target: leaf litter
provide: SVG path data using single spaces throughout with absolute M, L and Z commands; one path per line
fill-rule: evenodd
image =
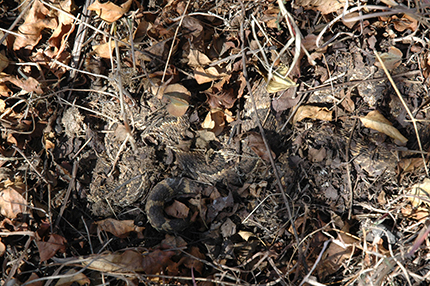
M 105 278 L 105 283 L 164 284 L 206 283 L 232 285 L 278 284 L 286 285 L 323 284 L 349 285 L 428 285 L 428 252 L 424 245 L 428 235 L 428 175 L 426 169 L 430 138 L 427 94 L 430 57 L 428 51 L 428 5 L 419 1 L 372 1 L 368 3 L 341 1 L 248 2 L 228 1 L 166 2 L 96 1 L 85 10 L 83 4 L 69 0 L 52 3 L 36 0 L 18 7 L 17 3 L 1 2 L 5 27 L 11 27 L 0 51 L 0 123 L 2 130 L 0 180 L 0 253 L 6 281 L 28 282 L 56 274 L 58 284 L 91 284 Z M 207 187 L 197 197 L 177 199 L 165 209 L 166 215 L 177 218 L 193 216 L 191 227 L 173 235 L 158 233 L 148 224 L 141 204 L 148 190 L 142 192 L 138 202 L 116 209 L 106 204 L 113 217 L 95 217 L 87 201 L 97 158 L 106 156 L 101 187 L 133 169 L 121 160 L 141 162 L 152 159 L 157 165 L 148 180 L 151 186 L 171 175 L 180 176 L 182 172 L 175 163 L 175 154 L 151 134 L 145 134 L 146 124 L 164 116 L 187 117 L 190 127 L 187 133 L 179 135 L 181 152 L 196 148 L 204 151 L 208 163 L 223 140 L 238 150 L 245 142 L 261 161 L 239 186 L 222 183 Z M 240 130 L 249 119 L 255 120 L 253 97 L 258 108 L 262 101 L 269 99 L 268 113 L 258 115 L 265 133 L 261 133 L 255 122 L 252 130 Z M 384 72 L 385 66 L 406 103 L 400 105 Z M 380 53 L 383 64 L 374 58 L 375 51 Z M 272 127 L 272 115 L 277 123 Z

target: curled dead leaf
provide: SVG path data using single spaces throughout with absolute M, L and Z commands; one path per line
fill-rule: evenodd
M 275 93 L 281 91 L 297 86 L 297 84 L 288 77 L 284 77 L 288 71 L 288 67 L 282 64 L 276 69 L 272 73 L 272 75 L 269 74 L 267 69 L 261 64 L 257 63 L 256 67 L 258 72 L 262 75 L 265 80 L 267 84 L 266 88 L 267 92 L 271 93 Z
M 422 183 L 418 183 L 413 186 L 409 192 L 409 194 L 413 196 L 408 198 L 411 202 L 412 205 L 416 208 L 423 203 L 424 203 L 429 206 L 430 206 L 430 179 L 426 177 Z
M 395 139 L 395 143 L 399 145 L 406 145 L 408 139 L 403 136 L 379 111 L 375 110 L 370 112 L 364 117 L 359 117 L 364 126 L 383 133 L 392 138 Z
M 294 124 L 301 121 L 306 118 L 308 118 L 318 120 L 331 121 L 332 119 L 332 111 L 331 111 L 324 107 L 312 106 L 308 105 L 304 105 L 299 107 L 296 113 L 293 118 L 292 122 Z
M 81 263 L 91 269 L 103 272 L 128 273 L 132 273 L 145 271 L 145 267 L 143 264 L 144 260 L 144 256 L 139 252 L 132 250 L 127 250 L 122 252 L 103 254 L 92 255 Z M 157 260 L 152 263 L 156 264 Z
M 305 9 L 309 9 L 316 10 L 320 11 L 323 14 L 327 14 L 335 12 L 340 9 L 344 6 L 346 1 L 344 0 L 298 0 L 300 1 L 295 1 L 295 5 L 297 6 L 301 6 Z
M 270 162 L 270 157 L 271 155 L 273 159 L 277 156 L 275 154 L 271 149 L 269 153 L 260 134 L 256 132 L 248 132 L 247 134 L 246 132 L 246 137 L 248 144 L 248 145 L 260 158 L 266 162 Z
M 173 116 L 179 117 L 185 114 L 189 106 L 189 100 L 191 93 L 185 87 L 180 84 L 171 84 L 166 87 L 163 92 L 162 100 L 168 103 L 166 107 L 167 111 Z
M 88 10 L 93 11 L 95 11 L 100 18 L 106 21 L 111 23 L 117 20 L 123 16 L 130 9 L 132 2 L 132 0 L 127 0 L 119 6 L 109 1 L 105 3 L 101 3 L 97 0 L 95 2 L 91 4 L 88 8 Z
M 95 222 L 94 222 L 98 227 L 101 230 L 109 232 L 115 236 L 121 238 L 123 238 L 128 237 L 131 232 L 141 233 L 144 229 L 144 227 L 139 227 L 135 225 L 133 220 L 118 220 L 110 218 L 103 220 Z
M 225 116 L 223 111 L 219 109 L 214 109 L 216 110 L 210 110 L 206 116 L 204 121 L 202 123 L 202 128 L 206 129 L 211 131 L 217 136 L 222 132 L 225 126 Z
M 91 46 L 93 50 L 99 57 L 109 59 L 112 55 L 112 54 L 115 49 L 115 41 L 110 41 L 103 44 Z M 116 42 L 118 43 L 118 47 L 123 47 L 126 45 L 125 44 L 121 42 Z M 127 42 L 126 38 L 122 41 Z
M 62 252 L 63 254 L 66 250 L 66 248 L 67 240 L 63 237 L 57 234 L 50 234 L 49 237 L 48 241 L 36 241 L 39 250 L 40 260 L 41 262 L 46 261 L 53 257 L 57 252 Z
M 74 269 L 69 269 L 65 274 L 65 275 L 60 278 L 55 285 L 56 286 L 67 286 L 71 285 L 75 282 L 79 284 L 80 285 L 91 285 L 91 280 L 83 273 Z
M 24 35 L 21 37 L 16 37 L 16 38 L 13 44 L 13 50 L 19 50 L 23 48 L 28 50 L 32 50 L 38 43 L 42 37 L 41 33 L 45 28 L 54 29 L 58 26 L 57 20 L 55 18 L 49 17 L 50 10 L 43 5 L 39 0 L 35 0 L 26 17 L 24 22 L 18 29 L 19 34 Z
M 2 190 L 0 193 L 0 214 L 8 218 L 14 219 L 19 213 L 23 213 L 26 209 L 27 203 L 25 199 L 23 198 L 21 194 L 11 187 L 7 187 L 7 188 Z
M 391 46 L 388 51 L 387 53 L 382 53 L 380 56 L 386 68 L 391 71 L 398 67 L 401 63 L 403 54 L 400 50 L 395 47 Z M 376 60 L 375 64 L 378 68 L 382 68 L 381 62 L 377 61 Z

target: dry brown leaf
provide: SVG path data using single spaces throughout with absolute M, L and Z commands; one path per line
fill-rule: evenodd
M 3 256 L 6 250 L 6 247 L 1 240 L 1 237 L 0 239 L 0 257 L 4 257 Z
M 69 15 L 71 12 L 74 4 L 72 0 L 65 0 L 58 3 L 58 8 L 65 12 L 57 12 L 58 21 L 58 25 L 53 32 L 51 36 L 48 40 L 49 45 L 53 48 L 49 49 L 51 58 L 58 57 L 59 54 L 65 52 L 67 44 L 65 40 L 67 36 L 73 32 L 75 26 L 73 24 L 74 20 L 72 16 Z
M 41 278 L 37 275 L 38 274 L 32 273 L 29 278 L 25 281 L 25 284 L 31 286 L 40 286 L 44 285 L 44 281 L 39 281 L 32 283 L 31 281 Z
M 165 210 L 166 214 L 170 216 L 175 218 L 182 219 L 188 218 L 189 212 L 189 208 L 184 204 L 176 200 L 174 200 L 172 204 L 166 207 Z
M 65 238 L 57 234 L 50 234 L 49 237 L 48 241 L 36 241 L 39 250 L 40 262 L 46 261 L 53 257 L 58 251 L 64 253 L 66 250 L 66 246 L 67 242 Z
M 398 165 L 402 170 L 404 172 L 412 172 L 421 168 L 424 166 L 424 162 L 422 158 L 404 158 L 399 161 Z
M 398 140 L 399 145 L 405 145 L 409 139 L 406 138 L 394 127 L 392 125 L 379 111 L 375 110 L 370 112 L 364 117 L 359 117 L 364 126 L 383 133 L 392 138 L 397 142 Z
M 102 58 L 109 59 L 111 58 L 112 54 L 115 49 L 115 41 L 110 41 L 103 44 L 91 46 L 95 54 Z M 126 45 L 121 42 L 118 42 L 118 47 L 123 47 Z M 126 42 L 128 40 L 122 40 Z
M 37 80 L 31 77 L 29 77 L 26 79 L 20 79 L 15 76 L 8 75 L 4 73 L 0 73 L 0 83 L 9 82 L 26 91 L 27 92 L 34 92 L 38 94 L 42 94 L 43 90 L 41 89 L 40 84 Z
M 222 77 L 227 75 L 219 73 L 217 67 L 211 67 L 203 68 L 212 62 L 206 55 L 201 52 L 197 50 L 191 49 L 188 55 L 188 64 L 194 68 L 194 76 L 196 81 L 200 84 L 211 82 Z
M 109 232 L 115 236 L 121 238 L 123 238 L 128 237 L 131 232 L 141 233 L 144 229 L 144 227 L 140 227 L 135 225 L 133 220 L 117 220 L 110 218 L 103 220 L 95 222 L 94 222 L 98 227 L 101 230 Z
M 297 6 L 301 6 L 306 9 L 318 10 L 319 11 L 323 14 L 327 14 L 335 12 L 338 10 L 343 8 L 346 1 L 344 0 L 298 0 L 300 1 L 295 1 L 295 5 Z
M 410 195 L 413 195 L 413 197 L 408 197 L 409 201 L 410 200 L 412 205 L 416 208 L 423 203 L 424 203 L 429 206 L 430 206 L 430 179 L 426 177 L 422 183 L 418 183 L 413 186 L 409 192 Z
M 282 64 L 277 68 L 273 71 L 271 78 L 269 82 L 269 74 L 266 68 L 264 68 L 259 62 L 256 66 L 257 70 L 263 77 L 267 84 L 266 88 L 267 92 L 271 93 L 275 93 L 277 92 L 286 90 L 293 87 L 297 86 L 297 84 L 288 77 L 284 77 L 288 71 L 288 67 Z
M 386 68 L 391 71 L 397 67 L 401 64 L 403 54 L 400 50 L 392 46 L 390 46 L 388 52 L 380 55 L 380 57 L 382 60 Z M 381 62 L 377 61 L 376 60 L 375 64 L 378 68 L 382 68 Z
M 91 4 L 88 8 L 88 10 L 93 11 L 95 11 L 100 18 L 106 21 L 111 23 L 117 20 L 123 16 L 130 9 L 132 2 L 132 0 L 127 0 L 119 6 L 109 1 L 105 3 L 101 3 L 97 0 L 95 2 Z
M 93 255 L 89 257 L 81 263 L 91 269 L 103 272 L 129 273 L 141 272 L 145 270 L 144 261 L 144 256 L 140 253 L 134 250 L 125 250 L 127 251 L 114 253 Z M 156 259 L 153 263 L 157 263 Z
M 183 261 L 184 266 L 190 269 L 194 269 L 201 274 L 203 274 L 203 269 L 204 265 L 202 261 L 202 260 L 206 259 L 204 254 L 200 252 L 199 248 L 195 246 L 191 246 L 189 252 L 190 256 L 185 256 Z
M 168 103 L 166 107 L 167 111 L 173 116 L 179 117 L 185 114 L 189 106 L 189 100 L 191 93 L 185 87 L 180 84 L 171 84 L 166 87 L 163 92 L 162 100 Z
M 27 203 L 25 199 L 23 198 L 21 194 L 11 187 L 7 187 L 7 188 L 1 191 L 0 194 L 0 214 L 8 218 L 13 219 L 20 213 L 23 213 L 26 209 Z
M 9 97 L 13 95 L 13 92 L 9 89 L 5 83 L 0 83 L 0 96 L 5 97 Z
M 414 32 L 417 30 L 418 26 L 418 20 L 411 16 L 407 14 L 403 14 L 403 16 L 399 19 L 395 14 L 392 18 L 391 21 L 393 22 L 394 26 L 394 27 L 397 31 L 402 32 L 407 29 L 412 30 L 410 31 Z
M 69 269 L 65 274 L 65 275 L 60 278 L 55 285 L 56 286 L 67 286 L 71 285 L 75 282 L 79 284 L 80 285 L 91 285 L 91 281 L 85 274 L 74 269 Z
M 250 241 L 248 240 L 252 237 L 256 237 L 255 234 L 252 233 L 252 232 L 240 230 L 238 233 L 242 238 L 243 239 L 246 241 Z
M 24 22 L 18 29 L 19 34 L 23 35 L 23 37 L 16 37 L 16 38 L 13 44 L 13 50 L 19 50 L 23 48 L 28 50 L 32 50 L 38 43 L 42 37 L 41 33 L 45 28 L 54 29 L 58 26 L 57 19 L 49 17 L 50 12 L 39 0 L 35 0 Z
M 216 110 L 210 110 L 206 116 L 204 121 L 202 123 L 202 128 L 212 131 L 217 137 L 224 130 L 225 124 L 225 116 L 223 111 L 219 109 L 214 109 Z
M 296 113 L 293 118 L 292 122 L 294 124 L 303 120 L 304 119 L 308 118 L 318 120 L 331 121 L 332 119 L 332 111 L 331 111 L 324 107 L 312 106 L 308 105 L 304 105 L 299 107 Z
M 7 57 L 4 55 L 4 51 L 1 51 L 0 54 L 0 72 L 1 72 L 9 65 L 9 61 Z
M 176 253 L 173 251 L 166 251 L 158 250 L 158 249 L 154 251 L 149 253 L 148 255 L 144 256 L 142 264 L 143 270 L 146 274 L 156 274 L 160 273 L 163 268 L 171 264 L 171 257 Z
M 266 148 L 263 140 L 260 133 L 255 132 L 249 132 L 246 134 L 247 142 L 248 140 L 248 145 L 260 158 L 266 162 L 270 162 L 270 157 L 271 155 L 273 159 L 277 156 L 275 154 L 271 149 L 269 154 Z
M 338 238 L 332 241 L 329 246 L 324 253 L 323 260 L 318 264 L 317 269 L 318 273 L 324 275 L 325 277 L 338 271 L 342 266 L 345 260 L 349 259 L 353 254 L 354 248 L 355 250 L 354 244 L 358 244 L 360 242 L 349 234 L 344 232 L 338 233 Z

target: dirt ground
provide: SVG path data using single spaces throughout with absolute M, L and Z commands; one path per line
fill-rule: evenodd
M 160 1 L 30 1 L 16 2 L 8 0 L 0 3 L 0 128 L 0 239 L 1 285 L 305 285 L 426 285 L 430 284 L 429 247 L 430 176 L 428 162 L 430 143 L 428 79 L 430 69 L 429 36 L 430 1 L 348 1 L 338 0 L 262 1 Z

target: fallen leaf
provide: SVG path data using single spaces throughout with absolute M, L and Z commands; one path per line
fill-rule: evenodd
M 185 256 L 182 262 L 184 266 L 190 269 L 194 269 L 201 274 L 203 274 L 203 271 L 204 265 L 202 261 L 206 259 L 204 254 L 200 252 L 199 248 L 195 246 L 191 246 L 189 251 L 189 255 Z
M 332 111 L 331 111 L 324 107 L 313 106 L 307 105 L 303 105 L 298 108 L 298 109 L 292 120 L 293 124 L 294 124 L 303 120 L 304 119 L 308 118 L 316 120 L 331 121 L 332 119 Z
M 41 33 L 45 28 L 54 29 L 56 28 L 58 24 L 56 19 L 49 16 L 50 11 L 38 0 L 35 0 L 26 17 L 23 24 L 18 28 L 18 33 L 24 36 L 21 37 L 19 36 L 15 38 L 13 45 L 13 50 L 19 50 L 23 48 L 28 50 L 32 50 L 38 43 L 42 37 Z
M 189 208 L 184 204 L 176 200 L 174 200 L 172 204 L 166 207 L 165 210 L 166 214 L 170 216 L 175 218 L 182 219 L 188 218 L 189 212 Z
M 1 72 L 9 65 L 9 61 L 7 57 L 4 55 L 4 51 L 1 51 L 0 54 L 0 72 Z
M 253 151 L 263 160 L 266 162 L 270 162 L 270 156 L 275 159 L 276 155 L 275 154 L 271 149 L 269 154 L 263 140 L 260 134 L 256 132 L 247 132 L 246 134 L 246 138 L 248 142 L 248 145 L 251 149 Z
M 143 268 L 143 271 L 147 274 L 157 274 L 161 272 L 164 267 L 168 266 L 171 262 L 171 257 L 176 253 L 173 251 L 164 251 L 160 250 L 156 250 L 151 252 L 147 255 L 145 255 L 141 264 Z
M 347 0 L 297 0 L 299 1 L 295 1 L 295 6 L 300 6 L 304 8 L 305 9 L 317 10 L 321 12 L 323 14 L 327 14 L 335 12 L 343 8 L 346 1 Z
M 426 177 L 422 183 L 418 183 L 413 186 L 409 192 L 410 195 L 413 195 L 413 197 L 408 197 L 408 198 L 411 202 L 412 205 L 416 208 L 423 203 L 424 203 L 429 206 L 430 206 L 430 179 Z
M 380 56 L 385 66 L 389 71 L 393 70 L 401 64 L 403 54 L 400 50 L 392 46 L 389 49 L 387 53 L 382 53 Z M 381 62 L 377 61 L 376 60 L 375 64 L 378 68 L 382 68 Z
M 179 117 L 185 114 L 189 106 L 189 100 L 191 93 L 185 87 L 180 84 L 170 84 L 164 89 L 162 97 L 163 101 L 168 103 L 166 107 L 167 111 L 173 116 Z
M 6 250 L 6 247 L 1 240 L 1 237 L 0 239 L 0 257 L 4 257 L 3 256 Z
M 267 92 L 271 93 L 275 93 L 281 91 L 297 86 L 297 84 L 288 77 L 284 77 L 288 71 L 288 67 L 282 64 L 278 68 L 273 70 L 271 78 L 269 79 L 270 76 L 267 69 L 261 64 L 257 63 L 256 67 L 258 72 L 262 75 L 267 84 L 266 88 Z
M 32 77 L 28 77 L 25 79 L 19 79 L 18 77 L 5 74 L 6 73 L 0 73 L 0 83 L 9 82 L 26 91 L 27 92 L 34 92 L 37 94 L 43 94 L 43 90 L 41 89 L 40 84 L 37 80 Z
M 418 26 L 418 20 L 411 16 L 407 14 L 403 14 L 401 18 L 400 19 L 395 15 L 393 15 L 391 20 L 394 25 L 394 27 L 397 31 L 402 32 L 407 29 L 412 30 L 410 31 L 414 32 L 417 30 Z
M 91 4 L 88 8 L 88 10 L 93 11 L 95 11 L 98 16 L 102 19 L 106 21 L 111 23 L 117 20 L 123 16 L 130 9 L 132 2 L 132 0 L 127 0 L 119 6 L 109 1 L 105 3 L 101 3 L 97 0 L 95 2 Z
M 396 140 L 401 144 L 398 145 L 404 145 L 407 143 L 408 139 L 407 139 L 394 127 L 392 125 L 379 111 L 375 110 L 370 112 L 364 117 L 360 117 L 361 122 L 362 122 L 365 127 L 370 128 L 385 134 L 390 137 Z
M 404 158 L 399 161 L 398 165 L 402 170 L 404 172 L 412 172 L 421 168 L 424 166 L 424 162 L 422 158 L 421 157 L 419 158 Z
M 25 281 L 25 284 L 31 286 L 40 286 L 44 285 L 44 281 L 39 281 L 32 283 L 31 281 L 41 278 L 37 275 L 38 274 L 32 273 L 29 278 Z
M 112 54 L 115 49 L 115 41 L 112 40 L 103 44 L 91 46 L 95 54 L 102 58 L 109 59 L 111 58 Z M 118 47 L 124 47 L 125 45 L 124 43 L 117 41 Z M 123 39 L 124 42 L 127 42 L 127 40 Z
M 67 242 L 65 238 L 57 234 L 50 234 L 49 237 L 48 241 L 36 241 L 39 250 L 40 262 L 43 262 L 48 260 L 54 256 L 58 251 L 64 253 L 66 250 L 66 246 Z
M 81 262 L 84 266 L 88 266 L 88 268 L 94 270 L 104 272 L 127 273 L 132 273 L 145 271 L 145 267 L 147 263 L 143 264 L 145 259 L 142 253 L 138 252 L 134 250 L 125 250 L 127 251 L 114 253 L 91 255 L 85 260 Z M 151 262 L 158 265 L 158 260 L 154 260 Z M 174 253 L 172 250 L 172 256 Z
M 236 224 L 229 218 L 227 218 L 225 222 L 222 224 L 220 229 L 221 231 L 222 236 L 224 239 L 229 237 L 235 234 L 236 234 Z
M 13 219 L 20 213 L 23 213 L 26 209 L 27 203 L 25 199 L 23 198 L 21 194 L 11 187 L 7 187 L 7 188 L 1 191 L 0 194 L 0 214 L 8 218 Z
M 85 274 L 74 269 L 70 269 L 65 273 L 64 277 L 63 274 L 54 286 L 67 286 L 71 285 L 75 282 L 79 284 L 80 285 L 91 285 L 91 281 Z
M 225 116 L 223 111 L 219 109 L 214 109 L 216 110 L 211 110 L 209 111 L 201 125 L 202 128 L 211 131 L 217 136 L 224 130 L 225 124 Z
M 112 234 L 117 237 L 122 238 L 128 237 L 131 232 L 141 233 L 144 229 L 144 227 L 140 227 L 135 225 L 133 220 L 118 220 L 110 218 L 107 219 L 95 222 L 94 223 L 98 226 L 99 230 L 110 232 Z
M 5 97 L 9 97 L 13 95 L 13 92 L 9 89 L 5 83 L 0 83 L 0 96 Z
M 242 238 L 243 239 L 246 241 L 250 241 L 248 240 L 252 237 L 256 237 L 255 234 L 252 233 L 252 232 L 240 230 L 238 233 Z
M 308 152 L 309 160 L 312 162 L 321 162 L 325 159 L 327 154 L 327 150 L 323 147 L 322 147 L 319 149 L 317 149 L 310 147 Z

